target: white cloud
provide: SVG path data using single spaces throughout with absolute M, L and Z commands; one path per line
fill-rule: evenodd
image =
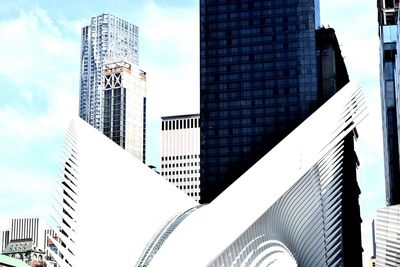
M 144 8 L 139 21 L 140 33 L 140 57 L 141 64 L 148 73 L 148 92 L 149 116 L 159 119 L 160 116 L 199 112 L 199 33 L 198 14 L 197 10 L 184 9 L 180 8 L 169 8 L 158 6 L 154 2 L 149 2 Z
M 0 86 L 0 95 L 4 96 L 0 109 L 0 142 L 2 163 L 0 163 L 0 198 L 2 202 L 0 206 L 0 220 L 12 217 L 31 216 L 47 216 L 50 210 L 50 201 L 54 191 L 55 171 L 50 167 L 55 161 L 54 151 L 60 149 L 59 143 L 52 141 L 64 135 L 68 123 L 72 116 L 77 114 L 78 107 L 79 55 L 79 39 L 72 35 L 65 32 L 76 28 L 78 22 L 72 20 L 67 28 L 68 22 L 64 21 L 62 27 L 49 17 L 43 9 L 36 9 L 28 12 L 21 11 L 18 16 L 11 19 L 0 19 L 0 35 L 5 42 L 0 42 L 0 83 L 5 82 L 8 86 Z M 43 144 L 34 146 L 29 144 Z M 37 151 L 38 147 L 43 150 Z
M 0 135 L 4 141 L 6 139 L 16 141 L 21 145 L 38 138 L 49 137 L 64 131 L 66 123 L 77 110 L 77 93 L 78 81 L 79 57 L 79 44 L 63 35 L 61 31 L 42 9 L 37 9 L 27 13 L 22 11 L 19 17 L 13 20 L 6 20 L 0 21 L 0 34 L 7 42 L 0 42 L 0 57 L 3 61 L 0 65 L 0 77 L 11 82 L 22 97 L 17 105 L 10 103 L 0 107 Z M 28 105 L 27 109 L 20 109 L 21 104 L 25 101 Z M 10 88 L 1 87 L 0 91 L 5 90 L 10 90 Z M 38 106 L 40 102 L 47 104 L 44 106 Z M 75 27 L 75 22 L 71 22 L 71 27 Z M 28 109 L 30 104 L 33 111 Z

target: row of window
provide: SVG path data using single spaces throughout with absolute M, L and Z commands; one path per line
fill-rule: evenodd
M 162 164 L 161 167 L 164 168 L 184 167 L 195 166 L 199 165 L 199 163 L 197 162 L 189 162 L 191 163 L 187 162 L 189 163 L 181 163 L 177 164 L 179 163 L 174 164 L 176 163 L 168 164 Z
M 179 186 L 177 185 L 178 188 L 183 189 L 197 189 L 201 187 L 198 185 L 179 185 Z M 170 182 L 173 182 L 171 179 Z
M 197 170 L 187 170 L 175 171 L 161 172 L 161 174 L 162 176 L 167 175 L 174 175 L 187 174 L 191 174 L 200 173 L 200 170 L 196 169 Z
M 169 156 L 161 157 L 161 159 L 162 161 L 167 160 L 171 160 L 188 159 L 198 158 L 201 156 L 197 154 L 193 155 L 187 155 L 173 156 Z
M 162 121 L 162 130 L 172 130 L 181 129 L 194 128 L 198 128 L 199 126 L 199 118 L 192 118 L 190 119 L 170 120 L 168 120 Z
M 198 178 L 194 178 L 193 177 L 189 178 L 173 178 L 167 179 L 171 182 L 177 183 L 179 182 L 183 183 L 181 182 L 189 182 L 198 181 Z

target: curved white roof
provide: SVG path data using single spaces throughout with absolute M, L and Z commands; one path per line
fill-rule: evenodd
M 334 162 L 340 153 L 327 154 L 338 146 L 342 140 L 364 118 L 363 99 L 359 86 L 350 83 L 334 96 L 211 203 L 196 210 L 196 202 L 100 133 L 80 119 L 74 119 L 69 129 L 66 144 L 64 171 L 60 181 L 59 201 L 54 218 L 60 225 L 62 230 L 58 232 L 62 242 L 66 244 L 65 249 L 55 240 L 60 251 L 64 256 L 64 260 L 53 253 L 61 267 L 68 267 L 67 260 L 73 267 L 90 266 L 134 266 L 148 250 L 148 244 L 152 240 L 150 267 L 180 266 L 185 267 L 207 266 L 229 247 L 267 211 L 323 157 L 327 157 Z M 283 249 L 279 246 L 271 251 L 278 251 Z M 291 261 L 286 256 L 282 259 Z
M 68 245 L 64 250 L 60 245 L 57 246 L 67 259 L 74 267 L 85 266 L 126 266 L 127 261 L 132 261 L 132 266 L 140 256 L 149 241 L 170 218 L 187 210 L 198 204 L 188 196 L 102 134 L 77 117 L 71 123 L 67 139 L 66 147 L 65 170 L 60 182 L 61 189 L 58 203 L 63 203 L 62 207 L 55 207 L 58 214 L 54 216 L 68 237 L 59 232 L 62 241 Z M 64 198 L 68 205 L 62 202 Z M 63 208 L 68 214 L 62 212 Z
M 195 212 L 179 225 L 166 241 L 151 263 L 150 267 L 157 266 L 206 266 L 220 254 L 242 234 L 308 171 L 319 159 L 339 142 L 365 117 L 362 94 L 358 85 L 348 84 L 335 95 L 258 162 L 237 180 L 211 203 Z

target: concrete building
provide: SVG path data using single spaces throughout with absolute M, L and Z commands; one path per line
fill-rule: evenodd
M 192 114 L 190 115 L 185 115 L 162 117 L 161 128 L 161 175 L 178 188 L 182 190 L 197 201 L 200 201 L 200 129 L 199 114 Z
M 347 174 L 354 171 L 358 163 L 352 142 L 358 137 L 355 128 L 365 116 L 363 95 L 359 87 L 351 83 L 337 93 L 221 194 L 208 205 L 200 205 L 195 201 L 80 119 L 73 120 L 67 133 L 62 180 L 57 194 L 59 198 L 54 217 L 60 228 L 54 229 L 60 240 L 53 240 L 58 252 L 49 251 L 61 267 L 104 266 L 125 266 L 136 262 L 136 266 L 173 266 L 177 267 L 232 266 L 360 266 L 361 250 L 351 239 L 357 239 L 360 231 L 360 221 L 357 213 L 351 217 L 348 212 L 358 205 L 358 197 L 356 176 Z M 104 244 L 118 244 L 118 254 L 130 257 L 92 257 L 104 248 Z M 112 229 L 113 235 L 102 235 L 99 243 L 99 233 L 105 229 Z M 266 177 L 271 177 L 275 182 L 270 184 Z
M 83 27 L 81 37 L 81 49 L 80 86 L 79 109 L 79 116 L 95 128 L 101 130 L 103 125 L 102 119 L 103 107 L 103 99 L 101 87 L 102 81 L 103 70 L 106 63 L 115 62 L 123 60 L 134 65 L 139 65 L 139 57 L 138 53 L 139 45 L 139 33 L 138 27 L 126 21 L 111 14 L 102 14 L 93 18 L 92 16 L 90 25 Z
M 103 73 L 102 89 L 104 97 L 103 114 L 103 125 L 102 129 L 104 134 L 116 143 L 140 160 L 145 163 L 146 124 L 146 72 L 142 71 L 136 66 L 123 61 L 111 63 L 106 64 Z

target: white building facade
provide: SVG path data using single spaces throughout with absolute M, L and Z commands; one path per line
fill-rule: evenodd
M 200 201 L 200 129 L 199 114 L 192 114 L 190 115 L 186 115 L 162 117 L 161 134 L 161 175 L 170 182 L 174 184 L 178 188 L 182 190 L 197 201 Z
M 400 205 L 396 205 L 378 209 L 376 218 L 375 223 L 375 231 L 376 253 L 375 266 L 379 267 L 394 266 L 400 266 L 400 237 L 399 239 L 400 231 Z
M 140 160 L 145 163 L 146 115 L 146 73 L 134 66 L 124 61 L 110 63 L 105 65 L 102 86 L 104 96 L 103 121 L 103 125 L 102 130 L 105 135 Z
M 79 116 L 94 127 L 100 130 L 102 126 L 103 98 L 101 88 L 102 76 L 105 63 L 123 60 L 135 65 L 139 65 L 138 50 L 139 44 L 138 31 L 138 27 L 130 23 L 111 14 L 102 14 L 92 18 L 90 25 L 83 27 L 81 35 L 81 52 L 80 85 Z

